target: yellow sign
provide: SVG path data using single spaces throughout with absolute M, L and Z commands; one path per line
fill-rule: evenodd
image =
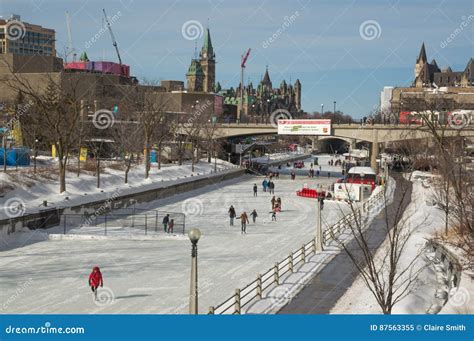
M 87 148 L 80 148 L 80 161 L 86 161 L 87 159 Z
M 52 145 L 52 157 L 55 158 L 56 156 L 56 149 L 55 145 Z

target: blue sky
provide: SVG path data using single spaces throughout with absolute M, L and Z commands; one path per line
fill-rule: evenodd
M 337 108 L 355 117 L 361 117 L 379 104 L 380 92 L 384 86 L 405 86 L 412 82 L 414 64 L 422 42 L 426 44 L 428 59 L 435 58 L 441 68 L 450 65 L 453 70 L 463 70 L 470 57 L 474 57 L 474 1 L 464 0 L 449 1 L 343 0 L 339 1 L 277 0 L 161 0 L 157 1 L 121 0 L 92 1 L 80 0 L 0 0 L 0 15 L 7 16 L 11 13 L 20 14 L 24 21 L 55 29 L 57 34 L 57 51 L 62 54 L 67 43 L 65 12 L 70 12 L 74 46 L 80 51 L 86 50 L 90 60 L 117 60 L 107 31 L 86 49 L 87 42 L 98 33 L 102 25 L 102 8 L 106 9 L 109 16 L 119 16 L 112 25 L 122 56 L 123 62 L 130 65 L 132 73 L 139 78 L 184 80 L 189 63 L 194 54 L 195 40 L 202 47 L 202 37 L 192 41 L 182 35 L 182 26 L 190 20 L 198 21 L 204 30 L 209 23 L 217 61 L 217 79 L 224 87 L 237 86 L 239 82 L 241 56 L 248 47 L 252 48 L 244 80 L 251 79 L 256 86 L 268 65 L 273 85 L 279 85 L 282 79 L 301 80 L 303 92 L 302 104 L 305 111 L 319 111 L 323 102 L 326 109 L 332 110 L 333 101 L 337 101 Z M 451 42 L 444 42 L 451 34 L 455 35 Z M 272 35 L 276 37 L 273 42 L 267 41 Z M 368 31 L 360 30 L 368 24 Z M 462 31 L 454 33 L 461 25 Z

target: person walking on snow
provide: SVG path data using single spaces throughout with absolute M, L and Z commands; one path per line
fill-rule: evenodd
M 98 266 L 95 266 L 89 276 L 89 285 L 94 295 L 94 300 L 97 301 L 97 291 L 99 286 L 103 288 L 103 278 L 100 270 Z
M 251 212 L 250 216 L 251 215 L 254 225 L 256 223 L 256 219 L 258 216 L 258 215 L 255 209 Z
M 246 224 L 250 222 L 249 221 L 247 213 L 245 211 L 240 215 L 241 223 L 241 232 L 242 234 L 246 234 Z
M 230 220 L 230 226 L 234 226 L 234 218 L 236 217 L 236 213 L 234 207 L 231 205 L 228 211 Z
M 168 226 L 168 224 L 170 220 L 169 214 L 168 214 L 163 218 L 162 223 L 164 228 L 164 232 L 167 232 Z
M 257 184 L 254 184 L 253 189 L 253 196 L 256 197 L 257 197 L 257 193 L 258 189 Z

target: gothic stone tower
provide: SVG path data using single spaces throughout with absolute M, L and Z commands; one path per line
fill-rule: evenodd
M 299 80 L 300 79 L 297 79 L 294 85 L 295 99 L 295 103 L 297 110 L 301 110 L 301 84 Z
M 425 48 L 424 42 L 421 47 L 420 52 L 418 58 L 417 58 L 414 71 L 415 79 L 419 76 L 424 66 L 427 62 L 427 58 Z
M 215 55 L 212 44 L 210 34 L 209 28 L 207 28 L 204 39 L 204 43 L 200 53 L 200 63 L 202 67 L 203 73 L 204 71 L 203 90 L 205 92 L 214 92 L 215 82 Z
M 193 59 L 186 75 L 187 79 L 187 85 L 188 91 L 193 92 L 199 92 L 203 91 L 203 83 L 205 75 L 204 74 L 201 64 L 198 59 Z

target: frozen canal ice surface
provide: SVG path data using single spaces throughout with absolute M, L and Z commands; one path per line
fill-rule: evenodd
M 190 241 L 181 235 L 173 239 L 147 240 L 56 240 L 40 241 L 18 248 L 4 248 L 0 255 L 0 267 L 1 271 L 0 298 L 2 313 L 187 313 L 189 293 L 190 261 Z M 296 196 L 296 190 L 302 188 L 305 183 L 314 188 L 317 181 L 326 185 L 334 179 L 311 179 L 299 177 L 293 182 L 286 177 L 275 180 L 275 194 L 282 199 L 282 212 L 277 215 L 278 222 L 271 222 L 271 195 L 262 191 L 262 177 L 243 176 L 239 178 L 176 196 L 149 203 L 146 208 L 186 213 L 186 229 L 201 228 L 202 236 L 198 244 L 199 266 L 199 313 L 206 313 L 209 306 L 221 303 L 241 287 L 254 280 L 258 273 L 262 273 L 313 237 L 315 228 L 315 200 Z M 240 220 L 235 220 L 235 226 L 229 226 L 228 207 L 233 204 L 238 216 L 244 210 L 249 214 L 254 209 L 258 210 L 257 224 L 248 224 L 246 236 L 240 233 Z M 94 265 L 100 266 L 104 277 L 104 288 L 99 291 L 100 300 L 94 303 L 88 284 L 88 275 Z M 327 201 L 323 213 L 323 224 L 335 223 L 342 215 L 341 210 L 348 210 L 348 205 Z M 258 186 L 258 197 L 253 197 L 252 188 L 255 182 Z

